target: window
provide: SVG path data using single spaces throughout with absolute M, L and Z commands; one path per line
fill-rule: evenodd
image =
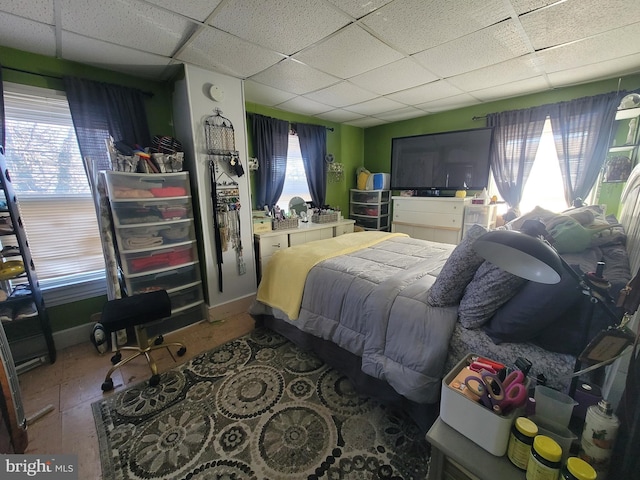
M 12 179 L 25 229 L 38 276 L 47 304 L 56 304 L 104 294 L 104 261 L 92 194 L 86 176 L 65 94 L 58 91 L 5 83 L 4 92 L 6 127 L 6 160 Z M 78 288 L 79 282 L 86 288 Z
M 299 141 L 297 135 L 289 134 L 286 172 L 284 186 L 280 197 L 276 203 L 283 210 L 288 211 L 289 202 L 294 197 L 300 197 L 307 202 L 311 201 L 306 175 L 300 149 Z

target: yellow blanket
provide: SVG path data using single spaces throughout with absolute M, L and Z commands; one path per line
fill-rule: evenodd
M 311 268 L 323 260 L 353 252 L 376 244 L 392 237 L 408 235 L 397 233 L 391 233 L 376 231 L 366 231 L 342 235 L 329 239 L 310 242 L 278 251 L 272 256 L 263 273 L 257 294 L 257 300 L 270 306 L 282 310 L 292 320 L 298 319 L 306 277 Z

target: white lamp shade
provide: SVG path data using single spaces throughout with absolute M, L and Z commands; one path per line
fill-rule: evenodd
M 516 276 L 535 282 L 547 284 L 554 284 L 560 281 L 563 268 L 562 263 L 557 252 L 549 245 L 537 237 L 533 237 L 517 231 L 507 230 L 494 230 L 483 235 L 474 242 L 473 248 L 479 255 L 500 268 Z

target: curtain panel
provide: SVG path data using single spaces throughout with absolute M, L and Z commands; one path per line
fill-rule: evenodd
M 490 162 L 499 193 L 512 209 L 518 209 L 524 187 L 534 162 L 547 114 L 546 107 L 536 107 L 532 108 L 487 114 L 487 126 L 494 128 L 493 144 L 491 149 Z
M 252 136 L 254 155 L 258 158 L 260 167 L 257 171 L 256 193 L 257 193 L 256 207 L 260 209 L 266 206 L 270 209 L 274 207 L 282 192 L 286 173 L 289 127 L 288 121 L 276 119 L 258 114 L 248 114 L 252 128 Z
M 326 191 L 326 140 L 327 130 L 325 126 L 298 123 L 293 127 L 299 138 L 300 148 L 308 184 L 309 190 L 313 203 L 317 208 L 321 208 L 325 205 Z
M 549 115 L 551 123 L 563 181 L 565 198 L 568 206 L 572 205 L 577 198 L 585 198 L 588 194 L 597 180 L 604 162 L 610 142 L 617 107 L 626 92 L 612 92 L 605 94 L 580 98 L 566 102 L 561 102 L 550 106 Z

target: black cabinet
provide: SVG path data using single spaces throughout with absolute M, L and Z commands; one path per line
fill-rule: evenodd
M 0 181 L 2 188 L 0 194 L 0 290 L 0 320 L 8 341 L 14 362 L 18 366 L 29 363 L 42 361 L 52 363 L 56 361 L 56 351 L 49 319 L 43 299 L 16 197 L 4 156 L 0 153 Z

